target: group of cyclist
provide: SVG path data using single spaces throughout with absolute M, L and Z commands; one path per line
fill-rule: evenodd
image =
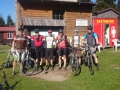
M 64 70 L 67 70 L 66 64 L 67 62 L 67 57 L 66 59 L 67 51 L 67 45 L 66 43 L 68 42 L 70 46 L 74 47 L 75 48 L 77 52 L 76 52 L 79 59 L 79 66 L 81 63 L 81 54 L 80 47 L 81 45 L 80 40 L 80 36 L 78 34 L 79 31 L 78 30 L 74 30 L 74 36 L 71 37 L 71 40 L 68 39 L 66 35 L 64 35 L 63 29 L 60 29 L 58 33 L 59 33 L 57 37 L 55 38 L 52 33 L 52 30 L 48 30 L 48 36 L 44 36 L 39 34 L 39 29 L 35 29 L 35 35 L 31 36 L 27 36 L 24 34 L 24 30 L 23 28 L 19 28 L 18 31 L 18 35 L 15 36 L 13 40 L 12 47 L 11 51 L 12 50 L 15 50 L 17 55 L 21 50 L 21 60 L 23 60 L 25 56 L 25 55 L 28 51 L 28 46 L 27 41 L 28 39 L 32 39 L 34 42 L 36 59 L 36 63 L 37 67 L 36 70 L 40 69 L 40 70 L 44 69 L 42 67 L 43 62 L 42 61 L 43 53 L 43 49 L 44 47 L 45 55 L 45 60 L 46 66 L 45 71 L 47 71 L 49 67 L 49 61 L 50 59 L 51 70 L 54 70 L 53 61 L 54 49 L 58 48 L 57 49 L 58 57 L 58 62 L 59 66 L 58 69 L 59 71 L 62 67 L 62 59 L 64 63 L 64 66 L 63 64 Z M 97 34 L 92 31 L 92 26 L 88 26 L 88 34 L 87 32 L 84 36 L 84 39 L 86 39 L 89 46 L 91 46 L 91 51 L 93 55 L 95 62 L 95 64 L 97 68 L 97 71 L 99 68 L 98 63 L 98 59 L 96 55 L 96 46 L 94 45 L 98 44 L 98 39 Z M 18 58 L 19 58 L 14 55 L 14 57 L 13 70 L 12 75 L 15 75 L 15 70 Z M 38 62 L 40 59 L 40 64 L 38 64 Z

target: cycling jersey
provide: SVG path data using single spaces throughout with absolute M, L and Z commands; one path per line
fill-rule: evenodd
M 22 35 L 16 35 L 13 40 L 15 43 L 15 49 L 20 49 L 18 50 L 25 49 L 27 46 L 27 40 L 26 36 Z
M 72 38 L 72 42 L 74 47 L 78 47 L 80 42 L 80 36 L 73 36 Z
M 43 42 L 42 43 L 44 36 L 43 35 L 39 35 L 38 38 L 34 35 L 35 36 L 31 36 L 31 39 L 35 40 L 34 41 L 34 45 L 37 47 L 42 46 Z
M 58 48 L 66 48 L 66 39 L 65 41 L 66 37 L 64 34 L 61 38 L 61 36 L 57 36 L 56 39 L 57 41 L 58 39 Z
M 45 38 L 46 44 L 46 48 L 53 48 L 53 43 L 55 40 L 56 39 L 52 36 L 50 36 L 52 37 L 48 36 Z

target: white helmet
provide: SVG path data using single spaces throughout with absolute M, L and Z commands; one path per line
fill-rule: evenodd
M 74 32 L 78 32 L 79 31 L 75 29 Z

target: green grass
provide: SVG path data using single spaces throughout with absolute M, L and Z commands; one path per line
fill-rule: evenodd
M 19 74 L 18 74 L 14 76 L 11 75 L 12 69 L 13 68 L 9 68 L 1 70 L 0 73 L 1 74 L 3 70 L 6 72 L 7 77 L 8 81 L 11 86 L 14 86 L 13 90 L 120 90 L 120 51 L 118 52 L 112 52 L 115 50 L 111 49 L 106 49 L 108 50 L 104 50 L 99 53 L 99 51 L 97 54 L 99 61 L 100 70 L 98 71 L 95 70 L 95 71 L 94 75 L 90 75 L 88 71 L 88 68 L 83 65 L 82 68 L 82 70 L 80 74 L 81 75 L 75 76 L 70 75 L 68 78 L 70 78 L 69 79 L 63 82 L 56 82 L 46 81 L 39 78 L 32 78 L 24 76 L 22 76 Z M 5 63 L 7 53 L 0 53 L 0 66 L 4 61 Z M 0 76 L 0 78 L 0 83 L 2 80 Z M 18 70 L 18 67 L 17 68 Z M 116 69 L 117 68 L 119 69 Z
M 0 50 L 10 50 L 11 47 L 7 45 L 0 45 Z

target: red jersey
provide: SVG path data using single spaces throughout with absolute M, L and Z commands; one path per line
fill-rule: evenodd
M 37 47 L 42 46 L 43 42 L 42 42 L 44 38 L 44 36 L 43 35 L 39 35 L 38 38 L 34 35 L 30 37 L 32 38 L 31 39 L 35 40 L 34 41 L 34 45 Z
M 63 34 L 63 36 L 58 35 L 56 38 L 57 41 L 58 39 L 58 48 L 66 48 L 66 42 L 65 38 L 66 38 Z M 60 40 L 61 39 L 63 40 Z

